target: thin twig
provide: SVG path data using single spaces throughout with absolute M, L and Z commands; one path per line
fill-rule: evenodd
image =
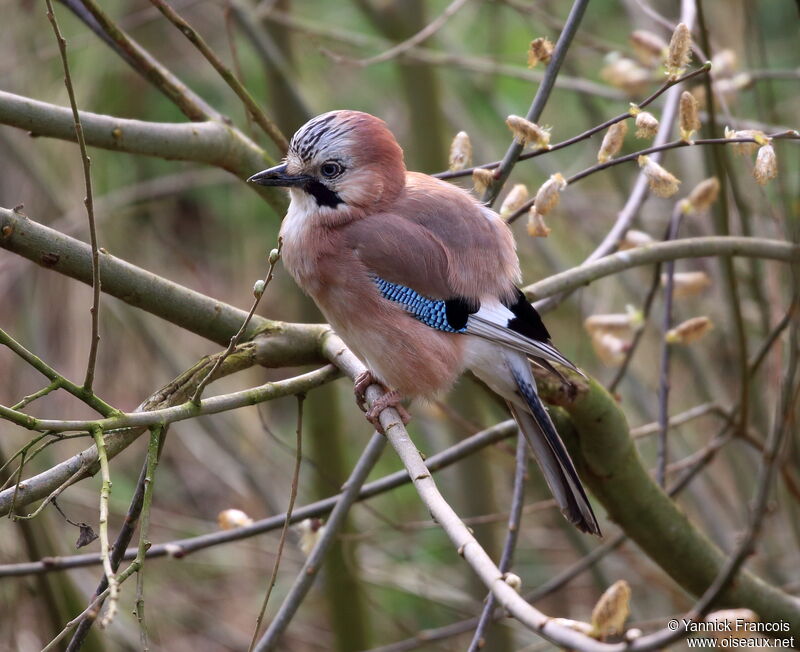
M 678 620 L 679 626 L 674 630 L 666 628 L 647 637 L 650 643 L 649 649 L 660 649 L 688 634 L 690 624 L 702 618 L 707 614 L 726 587 L 733 581 L 747 558 L 751 555 L 767 510 L 767 504 L 777 466 L 778 454 L 785 436 L 789 432 L 800 384 L 796 383 L 800 350 L 800 328 L 795 321 L 791 330 L 788 364 L 781 385 L 780 394 L 776 403 L 775 413 L 771 430 L 763 453 L 751 507 L 748 527 L 732 553 L 721 567 L 714 580 L 683 618 Z
M 527 160 L 551 153 L 587 139 L 595 134 L 605 130 L 614 124 L 633 117 L 629 110 L 610 119 L 579 134 L 545 148 L 538 149 L 530 152 L 520 154 L 518 161 Z M 639 109 L 643 109 L 653 102 L 671 87 L 675 85 L 698 76 L 710 70 L 711 64 L 707 63 L 702 66 L 677 78 L 670 78 L 658 89 L 645 99 L 636 105 Z M 440 172 L 431 176 L 445 180 L 467 176 L 471 175 L 475 169 L 496 169 L 501 165 L 502 161 L 493 162 L 453 171 Z
M 559 36 L 543 79 L 538 88 L 527 114 L 526 119 L 534 123 L 538 121 L 543 111 L 551 93 L 562 64 L 588 4 L 588 0 L 574 0 L 563 30 Z M 494 181 L 484 194 L 483 201 L 491 206 L 505 183 L 524 148 L 524 144 L 514 138 L 494 175 Z
M 618 214 L 614 223 L 601 242 L 584 260 L 582 266 L 591 263 L 613 252 L 617 247 L 619 242 L 628 230 L 638 214 L 648 195 L 648 180 L 641 170 L 624 205 Z M 655 147 L 668 141 L 673 130 L 681 92 L 678 86 L 670 88 L 665 100 L 658 131 L 653 142 Z M 681 0 L 681 12 L 680 21 L 691 29 L 695 19 L 695 5 L 694 0 Z M 570 293 L 562 293 L 539 304 L 538 309 L 542 312 L 552 309 L 558 305 L 568 297 Z M 661 156 L 659 151 L 655 151 L 654 161 L 659 163 Z
M 47 17 L 53 29 L 58 45 L 64 72 L 64 80 L 68 95 L 74 122 L 74 128 L 82 162 L 86 196 L 84 202 L 87 211 L 92 257 L 92 283 L 93 297 L 91 311 L 91 332 L 90 347 L 85 378 L 83 386 L 86 391 L 92 393 L 99 342 L 99 318 L 101 286 L 99 264 L 99 252 L 94 212 L 91 175 L 90 171 L 91 161 L 88 155 L 87 148 L 80 116 L 77 105 L 68 62 L 66 40 L 62 37 L 54 11 L 52 0 L 45 0 L 47 8 Z
M 59 380 L 53 380 L 50 384 L 35 392 L 25 396 L 17 403 L 11 406 L 11 410 L 20 410 L 34 401 L 47 395 L 61 387 L 61 384 Z
M 378 460 L 386 445 L 386 437 L 374 432 L 348 479 L 342 494 L 325 525 L 325 529 L 307 558 L 296 580 L 267 630 L 254 648 L 255 652 L 263 652 L 276 649 L 280 639 L 312 585 L 318 573 L 325 555 L 343 525 L 350 508 L 355 501 L 366 478 Z
M 151 83 L 177 106 L 180 111 L 189 119 L 196 122 L 211 120 L 222 121 L 222 116 L 182 82 L 158 60 L 120 28 L 101 8 L 95 0 L 80 0 L 80 7 L 67 3 L 80 19 L 96 32 L 140 75 Z M 82 9 L 87 9 L 91 17 L 85 14 Z
M 140 516 L 144 501 L 145 479 L 147 472 L 147 461 L 146 459 L 141 468 L 137 482 L 124 520 L 115 540 L 111 555 L 111 565 L 116 573 L 123 559 L 124 553 L 132 538 Z M 69 643 L 66 652 L 77 652 L 81 648 L 95 621 L 100 609 L 87 613 L 81 620 Z M 138 564 L 134 559 L 138 554 L 138 548 L 128 552 L 132 553 L 126 558 L 134 560 L 118 577 L 119 583 L 130 572 L 138 570 Z M 107 591 L 108 583 L 105 575 L 103 575 L 95 591 L 95 598 Z M 159 454 L 163 449 L 167 433 L 167 429 L 162 429 Z
M 40 652 L 48 652 L 55 649 L 55 647 L 69 632 L 88 620 L 92 621 L 96 618 L 96 614 L 105 599 L 109 595 L 110 589 L 106 588 L 95 595 L 86 608 L 79 614 L 65 625 L 61 632 L 44 647 Z M 133 562 L 122 572 L 118 574 L 117 580 L 120 585 L 129 578 L 138 568 L 136 562 Z
M 506 64 L 489 58 L 458 53 L 445 52 L 423 47 L 414 47 L 403 53 L 397 60 L 401 63 L 421 63 L 434 66 L 463 69 L 480 74 L 504 76 L 538 84 L 542 81 L 544 73 L 521 66 Z M 259 6 L 255 12 L 257 17 L 314 38 L 321 38 L 358 47 L 372 47 L 376 44 L 381 45 L 386 43 L 385 39 L 373 37 L 365 34 L 338 29 L 299 18 L 294 14 L 278 11 L 263 12 Z M 555 85 L 559 88 L 619 101 L 623 100 L 627 97 L 617 89 L 582 78 L 559 75 Z M 339 61 L 340 55 L 320 46 L 320 52 L 335 61 Z
M 519 534 L 523 509 L 525 482 L 527 475 L 529 450 L 526 438 L 520 433 L 517 438 L 517 444 L 514 479 L 511 506 L 508 518 L 508 525 L 506 537 L 498 566 L 501 573 L 507 573 L 511 566 Z M 492 621 L 496 602 L 494 594 L 490 592 L 487 597 L 468 651 L 475 652 L 485 647 L 485 635 Z
M 103 560 L 103 566 L 109 590 L 109 604 L 102 622 L 104 626 L 109 624 L 113 619 L 117 611 L 119 594 L 119 585 L 112 564 L 110 556 L 110 548 L 108 531 L 109 499 L 111 488 L 110 470 L 106 453 L 103 430 L 99 428 L 93 428 L 92 433 L 98 452 L 98 458 L 101 472 L 102 482 L 100 495 L 99 535 L 101 548 L 101 556 Z
M 730 259 L 720 261 L 729 313 L 729 321 L 733 324 L 739 367 L 739 403 L 740 407 L 739 418 L 739 427 L 741 432 L 747 432 L 749 417 L 748 347 L 746 330 L 739 292 L 739 284 L 736 272 Z M 730 235 L 730 221 L 728 197 L 728 178 L 729 169 L 726 151 L 713 148 L 711 153 L 714 171 L 720 185 L 719 200 L 714 207 L 715 224 L 717 232 L 722 235 Z M 718 137 L 719 132 L 716 115 L 716 103 L 718 99 L 713 92 L 711 81 L 708 77 L 704 81 L 707 100 L 708 129 L 712 138 Z M 698 27 L 703 48 L 709 51 L 710 41 L 703 10 L 703 0 L 697 0 Z
M 190 400 L 193 404 L 198 405 L 204 389 L 213 379 L 213 377 L 224 361 L 231 353 L 238 343 L 245 331 L 256 310 L 265 290 L 273 278 L 275 266 L 279 259 L 282 246 L 282 239 L 278 238 L 278 248 L 269 253 L 269 268 L 261 286 L 258 290 L 254 290 L 255 298 L 250 310 L 239 329 L 232 337 L 227 348 L 222 355 L 218 357 L 215 363 L 204 379 L 200 382 Z M 153 2 L 160 2 L 160 0 L 153 0 Z
M 721 406 L 716 403 L 704 403 L 693 407 L 674 415 L 670 416 L 668 424 L 670 428 L 681 425 L 710 414 L 718 416 L 727 420 L 731 417 Z M 659 421 L 654 421 L 631 429 L 630 434 L 633 439 L 638 439 L 650 436 L 659 432 L 660 426 Z
M 357 60 L 352 60 L 342 57 L 341 60 L 359 66 L 364 67 L 388 61 L 401 55 L 410 49 L 420 44 L 432 36 L 443 27 L 446 22 L 465 5 L 468 0 L 453 0 L 437 18 L 432 21 L 422 29 L 407 39 L 399 43 L 385 51 L 375 56 Z
M 667 338 L 667 333 L 672 326 L 672 320 L 674 293 L 674 283 L 675 261 L 668 261 L 666 265 L 666 281 L 664 293 L 664 306 L 661 339 L 661 347 L 659 393 L 659 424 L 656 479 L 658 485 L 664 487 L 668 458 L 667 450 L 669 422 L 670 361 L 671 345 Z M 679 202 L 673 208 L 665 240 L 668 241 L 676 239 L 684 213 Z
M 659 288 L 661 284 L 661 263 L 656 263 L 653 273 L 651 284 L 642 306 L 641 312 L 641 322 L 634 332 L 632 339 L 625 353 L 625 356 L 614 377 L 607 387 L 608 391 L 613 394 L 624 377 L 636 351 L 643 337 L 653 304 Z
M 92 392 L 88 392 L 82 387 L 70 381 L 25 347 L 0 327 L 0 343 L 8 348 L 32 367 L 38 371 L 52 382 L 58 382 L 60 387 L 85 403 L 103 416 L 110 416 L 121 413 L 104 401 L 99 398 Z
M 146 553 L 146 558 L 163 557 L 182 558 L 196 551 L 245 539 L 281 528 L 287 519 L 287 513 L 282 513 L 257 521 L 250 525 L 230 530 L 217 531 L 195 537 L 167 542 L 151 546 Z M 475 434 L 446 449 L 427 458 L 426 466 L 432 473 L 447 468 L 468 456 L 509 437 L 517 431 L 513 421 L 507 420 Z M 103 562 L 97 553 L 59 557 L 49 557 L 36 562 L 28 562 L 17 564 L 0 565 L 0 578 L 58 571 L 95 565 Z M 357 496 L 358 501 L 365 500 L 409 483 L 411 479 L 405 471 L 401 470 L 364 485 Z M 291 524 L 312 518 L 320 518 L 328 515 L 341 498 L 341 493 L 295 509 L 289 519 Z M 135 559 L 138 549 L 132 548 L 125 551 L 123 559 Z
M 248 652 L 252 651 L 256 644 L 269 599 L 276 582 L 279 567 L 287 535 L 297 494 L 302 456 L 303 409 L 305 394 L 297 394 L 297 417 L 295 463 L 292 476 L 289 502 L 277 549 L 276 555 L 268 585 L 257 619 L 251 642 L 248 648 Z
M 566 179 L 567 185 L 571 185 L 596 173 L 619 164 L 635 161 L 641 156 L 657 153 L 673 149 L 696 146 L 725 145 L 750 142 L 757 142 L 752 138 L 720 138 L 698 139 L 692 141 L 678 140 L 656 145 L 591 166 L 573 175 Z M 512 223 L 529 210 L 533 206 L 535 198 L 527 201 L 507 218 L 507 222 Z M 794 130 L 790 130 L 772 134 L 768 137 L 774 139 L 800 140 L 800 133 Z M 588 258 L 583 264 L 591 262 Z
M 252 405 L 276 398 L 307 391 L 337 378 L 341 374 L 331 365 L 327 365 L 316 370 L 280 381 L 268 382 L 260 386 L 207 398 L 195 404 L 190 399 L 181 404 L 158 409 L 138 411 L 104 419 L 86 420 L 68 420 L 36 419 L 24 413 L 0 406 L 0 416 L 23 427 L 33 430 L 55 433 L 59 432 L 89 430 L 93 427 L 100 427 L 106 431 L 135 427 L 148 427 L 160 424 L 167 424 L 203 415 L 220 413 L 248 405 Z
M 151 429 L 145 465 L 144 486 L 142 505 L 140 514 L 139 539 L 136 559 L 137 569 L 137 580 L 135 612 L 139 624 L 140 636 L 140 641 L 143 652 L 147 652 L 149 647 L 144 608 L 144 565 L 147 549 L 151 546 L 148 537 L 156 468 L 159 460 L 159 455 L 164 427 L 159 425 Z
M 282 153 L 287 151 L 289 145 L 288 141 L 279 128 L 264 112 L 252 96 L 228 67 L 223 63 L 206 42 L 178 13 L 163 0 L 151 0 L 152 4 L 176 27 L 177 27 L 200 52 L 239 98 L 253 117 L 255 121 L 270 138 Z

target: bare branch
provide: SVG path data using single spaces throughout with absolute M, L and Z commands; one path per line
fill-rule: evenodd
M 91 162 L 88 154 L 69 67 L 65 40 L 62 36 L 53 8 L 52 0 L 46 0 L 47 14 L 56 38 L 64 72 L 64 80 L 68 95 L 73 118 L 75 135 L 79 146 L 84 176 L 85 190 L 86 194 L 84 202 L 87 213 L 92 254 L 92 280 L 93 298 L 91 310 L 91 332 L 90 347 L 85 378 L 83 386 L 86 391 L 91 393 L 93 384 L 99 341 L 99 317 L 101 288 L 100 284 L 98 244 L 94 213 L 93 195 L 90 168 Z
M 275 163 L 265 152 L 238 130 L 219 121 L 210 121 L 194 123 L 159 123 L 128 119 L 81 111 L 79 115 L 87 145 L 104 149 L 169 159 L 204 163 L 225 169 L 244 180 L 256 171 Z M 45 136 L 72 141 L 76 139 L 71 109 L 0 91 L 0 123 L 24 129 L 35 136 Z M 259 192 L 281 217 L 286 208 L 286 200 L 282 193 L 271 191 Z
M 357 60 L 353 60 L 337 56 L 337 59 L 356 65 L 364 67 L 388 61 L 401 55 L 415 46 L 420 44 L 435 34 L 456 13 L 466 4 L 467 0 L 453 0 L 439 16 L 414 35 L 379 54 L 368 58 Z
M 264 635 L 252 649 L 258 652 L 264 652 L 275 649 L 281 637 L 306 595 L 318 573 L 325 555 L 340 529 L 350 508 L 355 501 L 364 482 L 385 448 L 386 440 L 381 434 L 374 432 L 347 481 L 343 492 L 326 523 L 324 531 L 309 554 L 295 582 Z
M 538 88 L 526 117 L 530 122 L 537 122 L 543 111 L 551 93 L 562 64 L 588 4 L 588 0 L 574 0 L 573 4 L 563 30 L 557 41 L 550 61 L 545 72 L 545 76 Z M 494 181 L 484 194 L 483 201 L 490 205 L 494 202 L 522 152 L 525 144 L 513 140 L 494 175 Z
M 786 262 L 795 262 L 800 259 L 800 246 L 783 241 L 729 236 L 709 236 L 696 238 L 686 238 L 668 242 L 657 243 L 609 255 L 598 260 L 554 275 L 523 288 L 529 299 L 534 300 L 577 289 L 599 279 L 634 267 L 671 260 L 712 256 L 741 256 L 770 259 Z
M 162 0 L 151 0 L 152 4 L 157 7 L 162 14 L 185 35 L 190 42 L 197 48 L 239 98 L 257 123 L 272 140 L 282 153 L 288 149 L 289 142 L 274 122 L 268 117 L 235 75 L 217 56 L 206 42 L 175 10 Z
M 169 557 L 182 558 L 192 553 L 212 547 L 244 539 L 282 528 L 288 515 L 284 513 L 259 520 L 250 525 L 230 530 L 217 531 L 195 537 L 151 545 L 146 554 L 147 558 Z M 442 451 L 427 458 L 425 464 L 432 473 L 448 467 L 470 455 L 507 438 L 516 433 L 516 425 L 511 419 L 477 433 Z M 0 577 L 45 573 L 96 565 L 101 562 L 98 553 L 89 553 L 16 564 L 0 565 Z M 359 492 L 357 500 L 361 501 L 386 492 L 409 483 L 411 480 L 404 469 L 364 485 Z M 288 520 L 292 524 L 308 519 L 324 517 L 334 508 L 342 495 L 338 494 L 295 509 Z M 123 559 L 134 559 L 138 553 L 134 547 L 125 551 Z

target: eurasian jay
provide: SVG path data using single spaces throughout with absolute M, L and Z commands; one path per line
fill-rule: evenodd
M 461 373 L 468 369 L 506 401 L 517 424 L 528 441 L 564 516 L 581 530 L 600 535 L 598 523 L 568 453 L 538 395 L 531 361 L 558 374 L 551 362 L 578 371 L 553 345 L 540 316 L 519 290 L 520 270 L 512 232 L 501 218 L 462 189 L 424 174 L 406 171 L 401 147 L 383 121 L 366 113 L 345 110 L 328 112 L 309 121 L 293 135 L 284 163 L 253 175 L 248 181 L 261 185 L 289 187 L 291 201 L 281 228 L 283 264 L 301 288 L 313 298 L 333 328 L 370 370 L 356 381 L 356 395 L 361 406 L 365 389 L 377 380 L 388 392 L 366 412 L 373 424 L 384 407 L 395 406 L 407 422 L 401 399 L 435 396 L 449 389 Z

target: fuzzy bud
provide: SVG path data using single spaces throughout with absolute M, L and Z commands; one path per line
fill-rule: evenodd
M 584 329 L 592 336 L 602 333 L 610 333 L 619 336 L 625 336 L 630 335 L 634 328 L 639 327 L 643 322 L 643 314 L 630 306 L 626 313 L 597 314 L 589 316 L 584 322 Z
M 300 533 L 299 547 L 307 557 L 311 552 L 324 532 L 325 526 L 319 518 L 310 518 L 302 521 L 295 527 Z
M 622 90 L 630 95 L 638 95 L 647 87 L 651 79 L 651 73 L 635 61 L 629 58 L 623 57 L 616 53 L 612 53 L 606 57 L 606 63 L 600 73 L 602 79 L 611 85 Z
M 712 66 L 711 68 L 712 74 L 716 79 L 730 77 L 736 72 L 738 66 L 737 55 L 732 49 L 723 49 L 713 55 L 711 61 Z
M 637 162 L 648 180 L 650 189 L 655 195 L 665 198 L 672 196 L 677 192 L 680 181 L 673 175 L 648 156 L 643 155 L 638 157 Z
M 768 181 L 776 177 L 778 173 L 777 159 L 772 144 L 766 144 L 759 148 L 753 172 L 754 178 L 759 185 L 766 185 Z
M 591 338 L 595 352 L 603 363 L 607 366 L 619 366 L 624 361 L 626 353 L 630 347 L 629 342 L 611 333 L 605 332 L 599 332 Z
M 591 622 L 593 630 L 593 637 L 601 640 L 621 634 L 624 630 L 624 624 L 630 613 L 629 605 L 631 593 L 630 587 L 626 581 L 620 580 L 609 587 L 599 599 L 592 612 Z
M 494 174 L 491 170 L 479 168 L 475 168 L 472 173 L 472 177 L 475 191 L 479 195 L 484 193 L 493 183 L 495 178 Z
M 630 34 L 629 40 L 634 53 L 641 63 L 649 67 L 654 67 L 662 60 L 667 50 L 668 46 L 665 40 L 659 36 L 647 30 L 637 30 Z
M 230 530 L 251 525 L 253 521 L 246 513 L 238 509 L 227 509 L 219 512 L 217 519 L 219 529 L 224 530 Z
M 744 155 L 755 153 L 759 147 L 768 144 L 769 140 L 762 130 L 735 130 L 725 127 L 724 137 L 727 139 L 735 139 L 746 138 L 753 139 L 754 142 L 733 143 L 732 146 L 734 153 Z
M 636 115 L 635 122 L 636 132 L 635 134 L 637 138 L 644 139 L 652 139 L 657 133 L 659 126 L 659 121 L 649 112 L 645 111 L 641 111 Z
M 543 37 L 539 37 L 531 41 L 529 46 L 527 64 L 529 68 L 533 68 L 541 62 L 545 64 L 549 63 L 551 58 L 554 46 L 551 41 Z
M 522 117 L 514 115 L 510 115 L 505 121 L 517 141 L 523 145 L 532 144 L 541 149 L 548 149 L 550 141 L 550 131 Z
M 715 177 L 711 177 L 700 182 L 691 192 L 688 197 L 681 202 L 681 209 L 684 214 L 696 214 L 706 211 L 717 200 L 720 189 L 720 185 L 719 180 Z
M 501 206 L 500 215 L 505 219 L 519 209 L 527 200 L 529 196 L 529 192 L 527 188 L 524 184 L 515 184 L 506 196 Z
M 610 126 L 606 132 L 602 141 L 597 157 L 598 163 L 605 163 L 618 153 L 622 147 L 628 130 L 627 120 L 623 120 Z
M 544 223 L 544 216 L 536 211 L 535 206 L 529 209 L 527 226 L 528 234 L 533 237 L 547 237 L 552 230 Z
M 543 216 L 548 214 L 551 210 L 557 206 L 560 200 L 560 193 L 566 187 L 567 183 L 564 177 L 559 173 L 554 173 L 539 189 L 536 195 L 534 205 L 534 210 L 539 214 Z
M 472 162 L 472 145 L 468 134 L 464 131 L 459 131 L 454 138 L 450 146 L 449 159 L 449 169 L 452 171 L 458 171 L 470 166 Z
M 260 279 L 255 282 L 253 288 L 253 295 L 258 298 L 262 296 L 266 286 L 265 281 Z
M 517 575 L 510 572 L 506 572 L 503 576 L 503 581 L 516 591 L 519 592 L 521 588 L 522 584 L 521 578 Z
M 711 279 L 705 271 L 692 271 L 690 272 L 675 272 L 673 275 L 673 296 L 676 298 L 684 298 L 699 295 L 712 285 Z M 663 274 L 661 278 L 662 286 L 666 286 L 667 280 L 667 275 Z
M 692 318 L 683 322 L 674 328 L 666 332 L 665 339 L 667 343 L 674 344 L 688 344 L 700 339 L 713 329 L 713 322 L 706 316 Z
M 642 231 L 633 229 L 629 229 L 619 244 L 619 250 L 626 250 L 651 244 L 655 241 L 650 235 Z
M 695 131 L 699 129 L 701 125 L 698 113 L 698 103 L 696 98 L 689 91 L 683 91 L 680 98 L 679 107 L 679 122 L 681 139 L 687 142 L 691 142 L 691 138 Z
M 280 257 L 280 251 L 276 248 L 271 250 L 268 256 L 268 261 L 270 265 L 275 265 Z
M 672 35 L 668 48 L 666 60 L 666 73 L 671 78 L 676 78 L 683 74 L 690 60 L 692 40 L 689 28 L 683 23 L 679 23 L 676 27 Z

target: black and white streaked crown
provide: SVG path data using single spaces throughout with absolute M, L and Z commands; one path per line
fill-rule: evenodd
M 304 162 L 309 162 L 315 159 L 326 146 L 352 131 L 356 126 L 342 116 L 342 111 L 332 111 L 316 117 L 310 120 L 296 131 L 290 142 L 289 152 L 299 158 Z

